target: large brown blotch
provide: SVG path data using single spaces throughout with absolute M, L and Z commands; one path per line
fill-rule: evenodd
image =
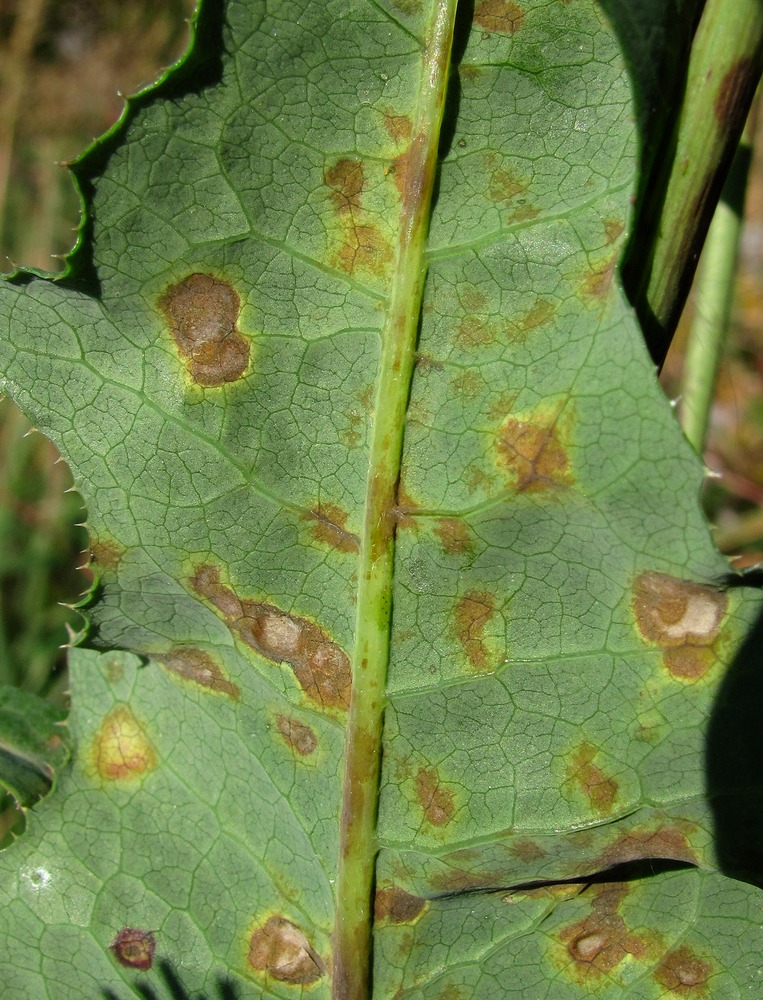
M 461 645 L 471 666 L 476 670 L 483 671 L 491 668 L 494 664 L 494 658 L 484 638 L 484 632 L 495 611 L 496 602 L 494 595 L 486 591 L 469 591 L 460 597 L 454 609 L 454 633 Z
M 508 0 L 482 0 L 477 5 L 474 16 L 475 23 L 480 27 L 489 32 L 509 35 L 513 34 L 521 28 L 524 22 L 525 14 L 520 6 Z
M 170 332 L 193 381 L 202 387 L 218 387 L 237 380 L 245 373 L 249 362 L 250 350 L 249 341 L 238 331 L 237 324 L 240 308 L 240 297 L 230 284 L 212 275 L 193 273 L 180 282 L 169 286 L 158 302 L 158 307 L 165 316 Z
M 577 982 L 583 984 L 608 975 L 629 955 L 637 959 L 645 957 L 648 950 L 648 943 L 629 929 L 618 911 L 629 889 L 628 883 L 604 883 L 587 888 L 585 895 L 591 899 L 591 911 L 589 915 L 560 930 L 559 941 L 565 946 L 566 954 L 564 964 L 567 972 Z
M 268 603 L 239 598 L 232 589 L 221 583 L 219 571 L 215 566 L 203 565 L 197 568 L 191 580 L 193 589 L 217 608 L 232 631 L 258 654 L 275 663 L 288 663 L 294 671 L 295 677 L 309 699 L 324 707 L 345 709 L 349 707 L 351 684 L 351 666 L 346 653 L 315 623 L 283 611 Z
M 513 474 L 516 489 L 520 491 L 536 492 L 573 484 L 574 480 L 570 468 L 568 456 L 562 437 L 565 428 L 558 413 L 540 411 L 528 419 L 508 418 L 499 428 L 497 444 L 500 463 Z
M 154 654 L 154 658 L 173 674 L 208 689 L 224 694 L 234 700 L 238 700 L 240 696 L 239 688 L 226 677 L 219 666 L 208 653 L 197 648 L 189 647 L 177 647 L 166 653 Z
M 726 594 L 714 588 L 655 572 L 645 572 L 635 580 L 632 606 L 638 629 L 643 638 L 664 650 L 663 662 L 672 676 L 689 681 L 698 680 L 710 669 L 715 659 L 712 647 L 718 635 L 729 604 Z
M 609 845 L 601 853 L 595 860 L 596 869 L 647 859 L 675 860 L 692 864 L 698 864 L 698 857 L 683 832 L 675 826 L 666 826 L 654 828 L 637 828 L 621 834 Z
M 691 998 L 709 997 L 707 982 L 714 971 L 711 964 L 697 955 L 685 944 L 666 954 L 657 967 L 653 975 L 659 985 L 669 990 L 674 996 Z
M 323 962 L 311 946 L 304 932 L 292 922 L 282 916 L 271 916 L 264 925 L 255 929 L 250 936 L 247 962 L 251 968 L 258 972 L 264 972 L 274 979 L 292 985 L 308 986 L 314 983 L 326 973 Z

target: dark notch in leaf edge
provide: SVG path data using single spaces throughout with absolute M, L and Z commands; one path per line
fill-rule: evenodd
M 174 98 L 193 93 L 220 82 L 222 78 L 226 0 L 197 0 L 196 9 L 189 22 L 190 35 L 186 51 L 171 65 L 162 72 L 158 79 L 133 95 L 126 97 L 122 113 L 114 124 L 73 160 L 66 164 L 80 202 L 80 220 L 74 245 L 65 257 L 66 266 L 61 275 L 35 268 L 19 268 L 5 276 L 5 280 L 17 285 L 24 285 L 41 278 L 55 281 L 63 286 L 96 297 L 100 297 L 100 282 L 92 259 L 93 229 L 92 205 L 94 189 L 93 182 L 104 170 L 112 154 L 119 146 L 127 129 L 139 111 L 159 100 Z

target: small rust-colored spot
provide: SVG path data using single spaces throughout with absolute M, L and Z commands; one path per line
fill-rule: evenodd
M 361 161 L 348 158 L 342 158 L 324 172 L 324 181 L 331 190 L 331 199 L 339 213 L 350 213 L 361 209 L 361 199 L 366 183 L 363 165 Z
M 250 353 L 249 341 L 238 331 L 237 324 L 240 308 L 240 297 L 230 284 L 212 275 L 193 273 L 179 283 L 169 286 L 158 302 L 158 307 L 164 315 L 176 345 L 193 381 L 202 387 L 218 387 L 241 378 L 248 366 Z
M 595 864 L 596 869 L 651 858 L 680 861 L 697 864 L 698 860 L 684 833 L 674 827 L 666 826 L 655 830 L 643 829 L 635 829 L 622 834 L 597 857 Z
M 541 859 L 546 856 L 546 852 L 542 849 L 538 843 L 528 838 L 522 838 L 512 842 L 508 848 L 509 853 L 524 863 L 528 864 Z
M 196 684 L 225 695 L 237 701 L 240 696 L 240 689 L 228 679 L 214 659 L 205 651 L 190 647 L 178 647 L 166 653 L 153 654 L 155 659 L 172 673 Z
M 108 571 L 114 571 L 118 566 L 126 550 L 124 546 L 121 545 L 112 539 L 92 539 L 89 546 L 92 560 L 98 569 Z
M 724 76 L 714 101 L 714 112 L 717 122 L 723 127 L 727 127 L 736 121 L 741 112 L 746 113 L 750 97 L 756 86 L 760 74 L 756 67 L 756 60 L 748 56 L 740 59 L 728 70 Z
M 481 0 L 475 11 L 474 18 L 475 23 L 488 32 L 512 35 L 523 26 L 525 14 L 521 7 L 516 4 L 507 0 Z
M 693 998 L 708 996 L 707 983 L 714 970 L 711 963 L 699 957 L 686 944 L 666 954 L 654 972 L 654 978 L 660 986 L 669 990 L 676 996 Z
M 97 774 L 102 778 L 109 781 L 125 782 L 137 779 L 154 770 L 158 764 L 155 751 L 145 734 L 144 729 L 130 709 L 125 705 L 119 705 L 110 711 L 104 719 L 92 742 L 89 753 L 89 763 Z
M 384 127 L 391 139 L 397 144 L 410 140 L 413 132 L 413 123 L 411 118 L 406 114 L 384 113 Z
M 470 400 L 475 399 L 485 391 L 485 382 L 483 377 L 479 371 L 475 369 L 467 369 L 455 377 L 451 380 L 451 387 L 455 395 L 461 399 Z
M 462 988 L 452 983 L 445 985 L 441 992 L 438 993 L 435 1000 L 466 1000 L 466 993 Z
M 464 310 L 469 313 L 484 313 L 487 309 L 487 299 L 484 293 L 478 287 L 471 285 L 463 285 L 459 287 L 459 299 Z
M 473 547 L 473 539 L 467 523 L 461 518 L 443 518 L 436 519 L 434 532 L 440 541 L 444 552 L 451 554 L 463 554 L 471 551 Z
M 568 457 L 562 438 L 566 425 L 560 422 L 558 413 L 540 411 L 528 419 L 508 418 L 499 428 L 497 445 L 501 464 L 513 474 L 515 481 L 514 485 L 518 491 L 539 491 L 561 486 L 571 485 L 574 481 L 570 470 Z
M 454 868 L 446 872 L 435 874 L 430 880 L 430 884 L 435 891 L 446 893 L 460 893 L 485 889 L 505 884 L 505 878 L 501 873 L 481 872 L 476 872 L 464 869 Z
M 497 334 L 495 327 L 479 317 L 470 315 L 463 318 L 459 324 L 456 336 L 456 342 L 459 347 L 466 348 L 471 348 L 489 345 L 495 341 Z
M 634 586 L 633 609 L 638 629 L 644 639 L 662 648 L 664 652 L 663 661 L 671 675 L 682 680 L 695 681 L 705 675 L 714 663 L 715 657 L 711 647 L 717 638 L 728 606 L 727 594 L 711 587 L 676 578 L 666 574 L 647 572 L 638 577 Z
M 300 756 L 309 756 L 315 751 L 318 745 L 318 740 L 313 730 L 307 725 L 293 718 L 287 717 L 279 714 L 276 719 L 277 729 L 287 744 Z
M 484 640 L 484 632 L 495 611 L 495 595 L 485 591 L 469 591 L 459 598 L 454 611 L 454 633 L 463 648 L 469 662 L 474 669 L 484 671 L 494 665 L 495 658 Z
M 525 180 L 510 172 L 503 169 L 497 169 L 492 172 L 488 189 L 488 197 L 494 201 L 509 202 L 518 195 L 527 191 L 528 185 Z
M 349 531 L 345 527 L 349 515 L 336 505 L 324 503 L 313 508 L 305 515 L 305 519 L 311 522 L 310 530 L 314 539 L 342 552 L 354 553 L 359 551 L 359 539 L 357 535 Z
M 615 779 L 607 777 L 601 769 L 593 762 L 598 752 L 596 747 L 589 743 L 583 743 L 574 752 L 566 769 L 568 782 L 582 792 L 595 810 L 601 814 L 606 814 L 610 813 L 617 796 L 618 784 Z
M 628 955 L 638 959 L 647 954 L 647 942 L 629 930 L 619 912 L 619 908 L 627 893 L 628 887 L 626 883 L 604 883 L 589 887 L 584 896 L 591 898 L 591 914 L 560 931 L 559 940 L 565 947 L 566 956 L 559 961 L 579 984 L 611 973 Z
M 248 964 L 253 970 L 265 973 L 277 981 L 293 985 L 308 986 L 314 983 L 325 974 L 324 964 L 312 947 L 302 930 L 284 917 L 271 916 L 264 925 L 255 929 L 252 933 L 249 941 Z
M 605 299 L 609 291 L 616 268 L 619 255 L 614 254 L 592 270 L 586 277 L 582 283 L 581 290 L 585 297 L 598 300 Z
M 420 767 L 415 782 L 417 796 L 427 822 L 434 826 L 444 826 L 450 822 L 455 812 L 453 792 L 440 784 L 439 776 L 435 768 L 426 768 Z
M 135 928 L 122 928 L 109 946 L 118 962 L 124 967 L 135 968 L 145 971 L 151 968 L 155 951 L 155 936 L 153 932 L 140 930 Z
M 413 923 L 427 907 L 427 900 L 411 894 L 399 887 L 390 887 L 377 890 L 375 897 L 374 914 L 377 921 L 385 920 L 393 924 Z
M 604 221 L 605 233 L 605 238 L 608 245 L 613 243 L 621 236 L 624 231 L 625 227 L 622 221 L 614 219 L 610 219 Z
M 538 299 L 534 307 L 525 314 L 520 320 L 518 325 L 523 330 L 527 330 L 534 329 L 548 322 L 555 315 L 555 307 L 553 303 L 548 300 L 542 299 Z
M 298 682 L 309 699 L 324 707 L 347 709 L 349 705 L 351 682 L 351 667 L 346 653 L 315 623 L 288 613 L 264 602 L 239 599 L 233 590 L 221 583 L 218 569 L 210 565 L 198 566 L 190 582 L 194 590 L 219 610 L 229 627 L 245 643 L 257 653 L 272 662 L 290 664 Z

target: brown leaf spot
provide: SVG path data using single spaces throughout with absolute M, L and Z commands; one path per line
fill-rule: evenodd
M 348 158 L 342 158 L 324 172 L 324 181 L 331 190 L 331 199 L 340 214 L 352 213 L 361 209 L 361 196 L 365 188 L 365 177 L 363 165 L 361 161 Z
M 724 76 L 714 101 L 714 114 L 721 127 L 727 128 L 739 119 L 741 114 L 746 114 L 750 98 L 757 84 L 760 75 L 754 58 L 748 56 L 740 59 L 728 70 Z
M 100 570 L 113 571 L 118 567 L 120 561 L 126 550 L 126 548 L 114 540 L 110 539 L 96 540 L 91 538 L 90 545 L 90 551 L 92 560 Z
M 615 219 L 609 219 L 604 221 L 605 233 L 605 238 L 608 245 L 613 243 L 621 236 L 624 231 L 625 227 L 622 221 Z
M 467 316 L 460 321 L 456 337 L 456 342 L 459 347 L 466 348 L 471 348 L 489 345 L 495 341 L 497 334 L 495 327 L 477 316 Z
M 141 725 L 126 704 L 114 708 L 104 719 L 91 744 L 88 762 L 99 776 L 108 781 L 126 782 L 139 778 L 155 769 L 157 765 L 156 754 Z
M 639 959 L 645 956 L 647 949 L 646 943 L 628 929 L 618 910 L 627 893 L 627 883 L 603 883 L 589 889 L 585 895 L 591 894 L 592 910 L 588 916 L 563 929 L 559 936 L 560 942 L 566 946 L 568 970 L 579 983 L 608 974 L 629 955 Z
M 409 116 L 402 114 L 384 113 L 384 127 L 391 139 L 397 144 L 410 140 L 413 132 L 413 124 L 412 120 Z
M 511 855 L 519 859 L 523 863 L 528 864 L 541 859 L 546 856 L 546 852 L 542 849 L 538 843 L 528 838 L 522 838 L 514 841 L 510 844 L 508 850 Z
M 332 265 L 349 274 L 362 270 L 381 276 L 392 259 L 392 247 L 377 227 L 363 219 L 362 198 L 366 185 L 365 172 L 361 161 L 349 158 L 342 158 L 324 172 L 324 181 L 331 191 L 330 197 L 340 218 L 340 236 L 339 245 L 332 258 Z
M 418 771 L 415 781 L 417 796 L 427 822 L 434 826 L 444 826 L 450 822 L 454 814 L 455 810 L 453 793 L 440 784 L 439 776 L 435 768 L 422 768 Z
M 202 650 L 190 647 L 178 647 L 167 653 L 153 654 L 154 658 L 172 673 L 198 685 L 226 695 L 234 700 L 238 700 L 240 696 L 240 689 L 226 677 L 219 666 L 209 654 Z
M 585 277 L 581 285 L 581 291 L 584 297 L 596 300 L 602 300 L 607 297 L 617 265 L 619 254 L 615 253 L 595 267 Z
M 698 860 L 685 835 L 676 827 L 663 827 L 655 830 L 643 829 L 635 829 L 619 835 L 615 841 L 605 849 L 595 862 L 596 870 L 619 864 L 651 858 L 681 861 L 696 864 Z
M 476 9 L 474 16 L 474 22 L 486 31 L 509 35 L 513 34 L 521 28 L 524 22 L 524 11 L 515 3 L 504 0 L 481 0 Z
M 487 591 L 469 591 L 459 598 L 454 611 L 454 634 L 462 646 L 469 662 L 474 669 L 482 671 L 490 668 L 495 659 L 483 638 L 485 629 L 495 611 L 495 596 Z
M 348 519 L 348 514 L 336 505 L 323 503 L 310 510 L 304 517 L 311 522 L 310 532 L 315 540 L 323 543 L 336 550 L 347 553 L 359 551 L 359 541 L 358 536 L 344 528 Z
M 109 946 L 118 962 L 124 967 L 135 968 L 145 971 L 151 968 L 155 951 L 155 934 L 150 931 L 144 931 L 134 928 L 122 928 Z
M 277 981 L 293 985 L 308 986 L 314 983 L 326 973 L 323 963 L 311 946 L 306 936 L 295 924 L 283 917 L 273 916 L 261 927 L 254 929 L 249 941 L 248 964 L 253 970 L 265 973 Z
M 471 551 L 473 547 L 473 540 L 467 523 L 461 518 L 438 518 L 435 523 L 434 532 L 440 541 L 444 552 L 451 554 L 463 554 Z
M 707 996 L 707 982 L 713 971 L 712 964 L 698 957 L 687 945 L 683 945 L 666 954 L 654 972 L 654 977 L 658 984 L 678 996 L 693 997 Z
M 670 674 L 677 678 L 690 681 L 700 679 L 711 667 L 714 661 L 712 646 L 718 635 L 728 604 L 727 596 L 714 588 L 655 572 L 645 572 L 638 577 L 634 586 L 633 609 L 638 629 L 644 639 L 664 649 L 663 661 Z
M 556 310 L 554 304 L 548 300 L 542 299 L 538 299 L 534 307 L 530 310 L 520 319 L 519 324 L 520 328 L 525 331 L 536 328 L 548 322 L 554 315 Z
M 467 369 L 455 377 L 451 380 L 451 387 L 455 395 L 460 398 L 468 400 L 474 399 L 484 392 L 485 388 L 485 382 L 480 372 L 475 369 Z
M 488 189 L 489 198 L 494 201 L 509 202 L 519 194 L 526 192 L 528 186 L 526 181 L 514 174 L 503 169 L 497 169 L 492 172 Z
M 292 668 L 296 678 L 308 698 L 324 707 L 347 709 L 349 705 L 351 682 L 351 667 L 346 653 L 315 623 L 285 612 L 267 603 L 239 599 L 232 589 L 220 583 L 219 569 L 210 565 L 202 565 L 197 568 L 190 582 L 194 590 L 217 608 L 231 630 L 258 654 L 275 663 L 288 663 Z
M 512 223 L 517 223 L 534 219 L 538 217 L 540 213 L 539 209 L 530 204 L 521 205 L 510 212 L 507 217 L 507 222 Z
M 586 797 L 597 812 L 604 814 L 611 812 L 618 790 L 618 783 L 612 778 L 608 778 L 600 768 L 593 763 L 598 752 L 596 747 L 589 743 L 584 743 L 574 751 L 566 769 L 568 782 L 579 789 Z
M 562 426 L 559 421 L 558 414 L 539 412 L 532 419 L 508 418 L 499 428 L 497 445 L 501 464 L 514 475 L 516 490 L 534 492 L 572 484 L 574 480 L 571 474 L 566 450 L 561 439 Z
M 475 286 L 471 285 L 463 285 L 459 287 L 459 296 L 460 302 L 465 311 L 469 313 L 484 313 L 487 309 L 487 299 L 484 293 Z
M 172 336 L 193 381 L 203 387 L 217 387 L 239 379 L 245 372 L 249 363 L 250 347 L 248 340 L 236 328 L 241 303 L 238 295 L 228 282 L 207 274 L 194 273 L 179 283 L 169 286 L 158 302 L 158 307 L 164 315 Z
M 332 265 L 348 274 L 354 274 L 357 269 L 379 276 L 384 274 L 388 265 L 392 260 L 392 247 L 375 225 L 355 225 L 352 221 L 344 230 L 342 243 L 332 258 Z
M 276 721 L 277 727 L 279 732 L 287 744 L 300 756 L 309 756 L 315 751 L 318 745 L 318 740 L 313 730 L 307 725 L 293 718 L 278 715 Z
M 390 887 L 377 890 L 375 897 L 374 914 L 377 921 L 385 920 L 393 924 L 413 923 L 427 907 L 427 901 L 420 897 L 413 895 L 398 887 Z

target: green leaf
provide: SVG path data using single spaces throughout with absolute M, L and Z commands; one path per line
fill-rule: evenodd
M 66 713 L 50 702 L 9 685 L 1 685 L 0 690 L 0 783 L 21 806 L 30 806 L 49 792 L 53 784 L 55 770 L 64 764 L 68 755 L 63 723 Z
M 484 0 L 457 10 L 455 2 L 206 2 L 190 56 L 156 89 L 133 99 L 120 126 L 75 166 L 89 212 L 66 277 L 54 282 L 21 272 L 1 292 L 9 333 L 0 349 L 7 388 L 66 454 L 85 499 L 99 585 L 89 644 L 72 655 L 73 764 L 20 841 L 0 859 L 6 995 L 123 996 L 178 975 L 183 989 L 223 997 L 362 997 L 650 996 L 753 989 L 760 891 L 716 873 L 719 866 L 750 878 L 756 862 L 728 838 L 729 819 L 742 802 L 740 829 L 758 829 L 759 782 L 743 768 L 748 730 L 734 727 L 735 680 L 754 662 L 743 642 L 761 603 L 715 551 L 696 500 L 703 473 L 662 396 L 616 274 L 638 181 L 636 107 L 657 78 L 633 62 L 655 66 L 673 6 L 655 6 L 635 33 L 620 4 L 561 3 Z

